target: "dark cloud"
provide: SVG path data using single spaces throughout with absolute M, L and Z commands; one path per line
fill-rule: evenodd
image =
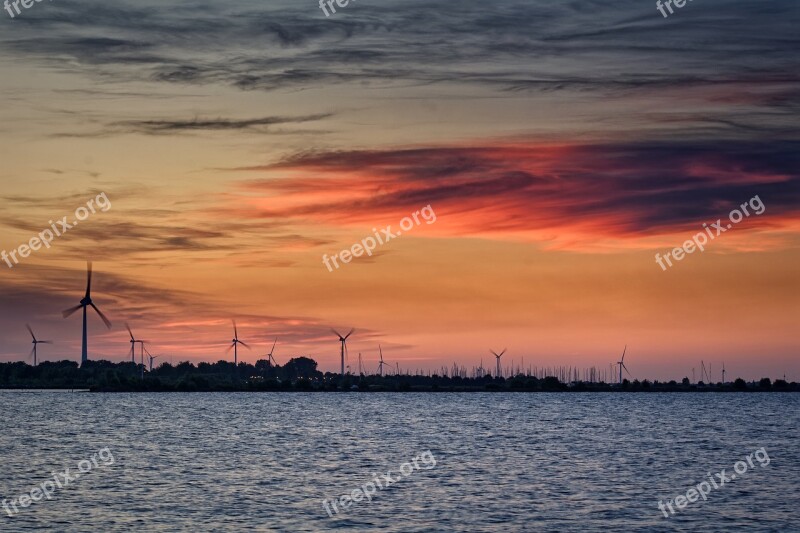
M 683 143 L 653 141 L 590 145 L 551 145 L 539 143 L 367 151 L 344 151 L 302 154 L 273 165 L 246 169 L 277 174 L 287 170 L 307 178 L 254 180 L 245 184 L 248 190 L 290 195 L 293 205 L 292 210 L 261 210 L 254 214 L 263 217 L 296 217 L 333 222 L 391 220 L 429 204 L 452 220 L 456 219 L 463 235 L 498 232 L 519 233 L 547 230 L 566 230 L 579 226 L 598 237 L 639 237 L 689 228 L 726 216 L 728 211 L 758 194 L 773 220 L 797 219 L 800 202 L 800 142 L 744 142 L 714 141 Z M 353 200 L 341 200 L 345 191 Z
M 4 44 L 15 53 L 60 63 L 61 68 L 93 67 L 93 72 L 134 80 L 144 74 L 153 79 L 173 83 L 223 83 L 247 89 L 271 89 L 335 83 L 404 81 L 422 84 L 454 82 L 496 85 L 509 90 L 593 90 L 640 89 L 743 82 L 775 83 L 779 79 L 796 83 L 798 38 L 796 30 L 800 14 L 793 0 L 776 0 L 765 10 L 763 3 L 752 0 L 690 4 L 665 21 L 652 4 L 635 1 L 566 3 L 508 0 L 493 2 L 466 0 L 458 3 L 389 1 L 378 4 L 355 4 L 328 18 L 313 6 L 284 1 L 264 3 L 199 1 L 146 6 L 130 0 L 110 4 L 89 0 L 41 6 L 16 22 Z

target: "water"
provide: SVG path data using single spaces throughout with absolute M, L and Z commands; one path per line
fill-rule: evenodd
M 94 394 L 61 392 L 0 392 L 3 414 L 0 436 L 0 498 L 17 498 L 68 467 L 75 473 L 80 460 L 92 470 L 12 517 L 0 514 L 0 531 L 54 530 L 59 531 L 320 531 L 342 529 L 372 531 L 798 531 L 800 500 L 800 394 L 421 394 L 301 393 Z M 730 476 L 735 462 L 764 446 L 770 463 L 762 467 L 757 459 L 745 473 L 667 519 L 657 507 L 658 501 L 676 497 L 724 468 Z M 389 471 L 401 480 L 330 518 L 321 502 L 347 494 Z M 406 478 L 397 472 L 402 464 L 429 450 L 437 464 L 420 462 Z

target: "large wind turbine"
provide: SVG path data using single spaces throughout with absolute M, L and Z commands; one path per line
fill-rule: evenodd
M 501 367 L 500 360 L 502 356 L 506 351 L 505 347 L 501 352 L 502 353 L 498 354 L 495 352 L 491 350 L 490 351 L 496 358 L 496 376 L 494 377 L 501 377 Z
M 62 312 L 62 315 L 65 319 L 79 309 L 83 309 L 82 349 L 81 364 L 85 363 L 88 359 L 87 338 L 87 307 L 91 306 L 97 313 L 110 330 L 112 324 L 92 301 L 91 296 L 92 262 L 87 262 L 87 283 L 85 295 L 78 305 Z
M 631 375 L 627 368 L 624 364 L 624 358 L 627 346 L 625 346 L 622 356 L 621 360 L 617 364 L 619 367 L 619 383 L 622 384 L 622 373 L 623 367 L 630 377 L 630 375 Z
M 27 328 L 32 337 L 33 348 L 32 349 L 31 354 L 33 357 L 33 366 L 37 366 L 37 344 L 52 344 L 52 341 L 42 340 L 37 340 L 29 324 L 26 324 L 26 328 Z
M 346 342 L 347 338 L 354 332 L 354 328 L 345 336 L 343 336 L 333 329 L 331 331 L 337 335 L 341 344 L 341 375 L 344 376 L 345 372 L 345 362 Z
M 234 327 L 234 331 L 235 335 L 231 342 L 231 344 L 226 351 L 226 354 L 230 352 L 231 348 L 235 349 L 234 350 L 235 362 L 235 368 L 238 368 L 238 343 L 249 349 L 251 347 L 244 342 L 238 339 L 238 330 L 235 321 L 232 321 Z
M 382 350 L 380 344 L 379 346 L 380 359 L 379 366 L 379 374 L 382 378 L 383 376 L 383 367 L 386 366 L 390 366 L 388 363 L 384 362 L 382 355 Z

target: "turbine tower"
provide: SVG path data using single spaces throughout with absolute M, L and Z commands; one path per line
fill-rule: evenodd
M 724 363 L 723 361 L 722 376 L 722 383 L 724 386 L 725 382 L 725 370 Z
M 145 343 L 146 341 L 137 340 L 136 342 L 140 343 L 140 359 L 141 377 L 142 381 L 144 378 L 144 374 L 145 366 L 144 361 Z M 149 356 L 149 352 L 148 350 L 148 354 Z
M 333 329 L 331 331 L 337 335 L 341 344 L 341 375 L 344 376 L 345 374 L 345 354 L 347 349 L 346 345 L 346 341 L 349 336 L 354 332 L 354 328 L 345 336 L 343 336 Z
M 73 314 L 77 310 L 82 308 L 83 312 L 83 322 L 82 349 L 81 364 L 83 364 L 88 360 L 87 337 L 87 307 L 91 306 L 97 313 L 106 325 L 108 329 L 111 329 L 111 323 L 92 301 L 91 296 L 92 262 L 87 262 L 87 283 L 85 295 L 78 305 L 62 312 L 62 316 L 66 318 Z
M 625 347 L 622 356 L 621 361 L 620 361 L 616 364 L 619 365 L 619 384 L 622 384 L 622 371 L 624 368 L 626 373 L 627 372 L 629 376 L 631 375 L 627 368 L 624 364 L 624 358 L 627 347 L 626 345 Z
M 501 377 L 501 365 L 500 360 L 502 356 L 506 351 L 506 347 L 501 351 L 500 355 L 495 352 L 491 350 L 490 351 L 496 358 L 496 376 L 494 377 Z
M 29 324 L 26 324 L 26 327 L 31 335 L 33 347 L 30 355 L 34 356 L 33 357 L 33 366 L 37 366 L 37 345 L 41 343 L 44 344 L 52 344 L 52 341 L 42 340 L 37 340 Z
M 234 328 L 234 337 L 231 344 L 226 351 L 226 354 L 230 352 L 231 348 L 235 349 L 234 350 L 235 361 L 235 368 L 238 368 L 238 343 L 249 349 L 251 347 L 244 342 L 238 339 L 238 330 L 235 321 L 232 321 Z

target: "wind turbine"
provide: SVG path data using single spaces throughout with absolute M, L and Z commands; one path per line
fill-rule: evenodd
M 274 349 L 277 342 L 277 336 L 276 338 L 273 345 L 273 346 L 268 355 L 268 361 L 270 361 L 276 366 L 278 366 L 273 356 Z
M 161 357 L 158 355 L 154 356 L 150 354 L 150 352 L 146 350 L 149 358 L 149 372 L 152 373 L 153 369 L 153 362 L 156 358 Z
M 29 324 L 26 324 L 26 328 L 27 328 L 32 337 L 33 348 L 31 354 L 29 354 L 33 356 L 33 366 L 37 366 L 37 345 L 41 343 L 44 344 L 52 344 L 52 341 L 43 341 L 37 340 Z
M 235 334 L 231 344 L 226 351 L 226 354 L 230 352 L 231 348 L 235 349 L 234 350 L 235 360 L 235 368 L 238 368 L 238 344 L 242 344 L 246 348 L 250 349 L 249 345 L 242 341 L 238 339 L 238 330 L 235 321 L 232 321 L 234 328 L 234 332 Z
M 344 376 L 345 372 L 345 365 L 344 360 L 345 362 L 346 342 L 347 338 L 354 332 L 354 328 L 344 337 L 335 330 L 334 329 L 330 330 L 337 335 L 341 344 L 341 375 Z
M 62 317 L 67 318 L 79 309 L 83 308 L 83 322 L 82 349 L 81 364 L 83 364 L 88 360 L 87 337 L 87 307 L 91 306 L 97 313 L 106 325 L 109 330 L 112 326 L 111 323 L 92 301 L 91 295 L 92 264 L 90 260 L 87 264 L 87 283 L 85 295 L 78 305 L 62 312 Z
M 701 380 L 706 380 L 706 384 L 709 384 L 711 380 L 710 379 L 709 375 L 705 368 L 704 361 L 701 360 Z
M 501 370 L 500 359 L 502 356 L 506 351 L 505 347 L 501 352 L 502 353 L 498 354 L 495 352 L 491 350 L 490 351 L 496 358 L 496 376 L 494 377 L 500 377 L 501 374 Z
M 136 343 L 141 343 L 141 349 L 143 349 L 145 341 L 135 339 L 134 335 L 132 333 L 131 329 L 127 323 L 125 325 L 128 332 L 131 338 L 130 342 L 131 346 L 131 349 L 130 353 L 132 362 L 135 364 L 135 347 Z
M 383 376 L 383 367 L 386 366 L 390 366 L 389 364 L 383 361 L 382 352 L 381 346 L 379 345 L 380 360 L 379 367 L 379 374 L 382 378 Z
M 724 386 L 725 382 L 725 374 L 726 370 L 725 369 L 724 363 L 723 361 L 722 376 L 722 383 Z
M 619 365 L 619 383 L 622 384 L 622 373 L 623 367 L 630 377 L 630 375 L 631 375 L 627 368 L 624 364 L 624 358 L 627 347 L 626 345 L 625 347 L 622 356 L 621 361 L 616 364 Z

